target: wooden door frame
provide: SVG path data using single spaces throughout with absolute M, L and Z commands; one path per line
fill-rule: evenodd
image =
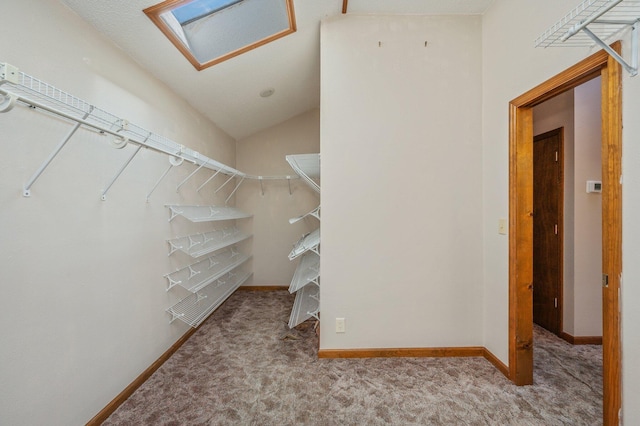
M 513 100 L 509 107 L 509 207 L 509 377 L 517 385 L 533 384 L 532 248 L 533 244 L 533 107 L 561 93 L 601 75 L 602 102 L 602 177 L 603 182 L 602 201 L 603 274 L 608 274 L 608 287 L 603 287 L 603 393 L 604 425 L 617 425 L 621 399 L 621 388 L 619 290 L 622 265 L 622 191 L 620 183 L 622 152 L 621 66 L 604 51 L 599 51 Z M 620 41 L 611 46 L 620 53 Z

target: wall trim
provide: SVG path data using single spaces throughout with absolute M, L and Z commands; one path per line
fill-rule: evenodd
M 573 345 L 602 345 L 602 340 L 603 342 L 602 336 L 573 336 L 565 332 L 560 332 L 559 337 L 569 343 Z
M 241 286 L 237 289 L 240 291 L 277 291 L 288 290 L 288 286 L 268 285 L 270 286 Z
M 505 377 L 509 378 L 509 367 L 501 361 L 490 351 L 487 348 L 479 346 L 473 346 L 471 347 L 448 347 L 426 348 L 386 348 L 364 349 L 318 349 L 318 358 L 331 359 L 358 358 L 395 357 L 483 357 L 501 372 Z
M 509 378 L 509 367 L 501 361 L 490 351 L 485 347 L 483 350 L 483 357 L 493 365 L 507 378 Z
M 145 370 L 119 394 L 87 423 L 87 426 L 99 426 L 121 405 L 158 369 L 198 330 L 197 328 L 191 328 L 153 363 Z
M 351 349 L 320 349 L 318 352 L 318 358 L 368 358 L 391 357 L 474 357 L 483 356 L 484 347 L 475 346 L 473 347 L 447 347 L 425 348 L 373 348 Z

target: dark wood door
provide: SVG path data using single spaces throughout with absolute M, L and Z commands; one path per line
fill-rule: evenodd
M 560 318 L 561 307 L 562 261 L 562 209 L 563 199 L 562 176 L 562 135 L 563 129 L 557 129 L 534 137 L 534 180 L 533 267 L 533 317 L 535 323 L 558 335 L 561 331 Z

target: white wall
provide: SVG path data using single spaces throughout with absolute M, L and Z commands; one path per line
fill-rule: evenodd
M 505 217 L 508 213 L 508 102 L 594 52 L 585 48 L 534 49 L 533 41 L 565 13 L 577 5 L 576 1 L 543 0 L 535 2 L 520 0 L 495 0 L 483 18 L 483 144 L 484 224 L 484 287 L 485 313 L 484 318 L 485 346 L 504 362 L 508 362 L 508 240 L 495 234 L 495 223 L 498 217 Z M 640 358 L 640 340 L 637 325 L 640 321 L 640 291 L 637 286 L 628 284 L 640 281 L 640 267 L 635 259 L 640 248 L 640 231 L 634 219 L 640 215 L 640 169 L 636 166 L 640 160 L 640 148 L 636 142 L 640 135 L 640 123 L 635 118 L 640 112 L 640 88 L 637 77 L 632 79 L 625 73 L 623 83 L 623 117 L 625 125 L 623 133 L 624 170 L 623 201 L 623 256 L 624 280 L 622 292 L 623 360 L 623 415 L 630 421 L 640 418 L 640 407 L 634 403 L 640 395 L 640 368 L 631 361 Z
M 586 180 L 602 180 L 601 133 L 601 79 L 597 78 L 575 88 L 575 177 L 574 181 L 575 231 L 575 328 L 571 334 L 575 336 L 602 336 L 602 198 L 600 193 L 586 193 Z
M 169 223 L 165 203 L 208 204 L 222 200 L 213 198 L 208 190 L 197 196 L 194 189 L 207 175 L 202 171 L 177 194 L 174 187 L 195 168 L 186 164 L 172 171 L 146 204 L 145 196 L 169 164 L 166 156 L 143 149 L 108 193 L 108 201 L 100 201 L 101 192 L 135 148 L 111 149 L 106 138 L 84 129 L 78 132 L 33 187 L 31 198 L 22 198 L 22 186 L 73 125 L 19 105 L 13 111 L 0 115 L 0 138 L 5 152 L 0 157 L 0 280 L 4 304 L 0 314 L 0 425 L 73 425 L 87 422 L 188 330 L 179 320 L 170 325 L 165 309 L 185 294 L 175 289 L 167 294 L 164 275 L 189 260 L 176 254 L 169 258 L 165 239 L 198 230 L 180 217 Z M 20 0 L 2 3 L 3 22 L 0 28 L 0 59 L 102 108 L 232 166 L 235 161 L 235 142 L 195 111 L 186 103 L 57 1 Z
M 482 344 L 482 241 L 481 218 L 482 207 L 481 86 L 481 18 L 470 16 L 425 17 L 421 16 L 361 16 L 347 15 L 322 22 L 321 47 L 321 124 L 322 181 L 321 348 L 375 348 L 472 346 Z M 346 334 L 334 333 L 336 317 L 346 317 Z
M 640 405 L 636 402 L 640 400 L 640 365 L 637 361 L 640 357 L 640 287 L 637 283 L 640 282 L 640 262 L 638 262 L 638 253 L 640 249 L 640 224 L 637 219 L 640 215 L 640 143 L 640 122 L 637 118 L 640 113 L 640 77 L 632 78 L 625 74 L 623 84 L 623 201 L 623 281 L 621 285 L 622 353 L 623 418 L 626 425 L 631 425 L 640 418 Z M 630 57 L 629 43 L 627 41 L 624 52 L 626 58 Z
M 263 181 L 264 196 L 258 181 L 245 181 L 236 194 L 236 205 L 243 210 L 254 214 L 253 220 L 243 226 L 249 226 L 253 236 L 251 243 L 253 258 L 252 263 L 254 276 L 244 285 L 276 285 L 289 286 L 298 261 L 289 261 L 288 256 L 294 243 L 303 235 L 317 228 L 320 223 L 314 218 L 308 218 L 291 225 L 288 220 L 313 210 L 319 203 L 319 195 L 300 179 L 291 180 L 291 194 L 287 181 Z M 257 175 L 285 176 L 296 175 L 284 158 L 287 154 L 318 153 L 320 148 L 320 109 L 314 109 L 237 142 L 236 155 L 236 167 L 244 172 Z
M 574 336 L 574 221 L 574 94 L 572 89 L 551 99 L 533 108 L 534 123 L 533 128 L 534 136 L 562 127 L 564 138 L 564 151 L 563 155 L 564 163 L 564 191 L 563 210 L 564 218 L 563 229 L 564 233 L 563 238 L 563 307 L 562 330 Z

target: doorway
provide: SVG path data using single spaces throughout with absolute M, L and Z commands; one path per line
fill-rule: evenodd
M 510 162 L 509 203 L 510 207 L 509 258 L 509 376 L 516 385 L 532 384 L 533 380 L 533 165 L 533 107 L 549 99 L 596 77 L 601 75 L 602 103 L 602 257 L 603 285 L 602 293 L 603 307 L 603 396 L 604 425 L 617 425 L 621 399 L 619 285 L 622 266 L 622 213 L 621 204 L 622 192 L 620 183 L 622 126 L 621 117 L 621 66 L 604 51 L 600 51 L 515 99 L 510 104 Z M 612 44 L 615 51 L 620 52 L 620 42 Z

